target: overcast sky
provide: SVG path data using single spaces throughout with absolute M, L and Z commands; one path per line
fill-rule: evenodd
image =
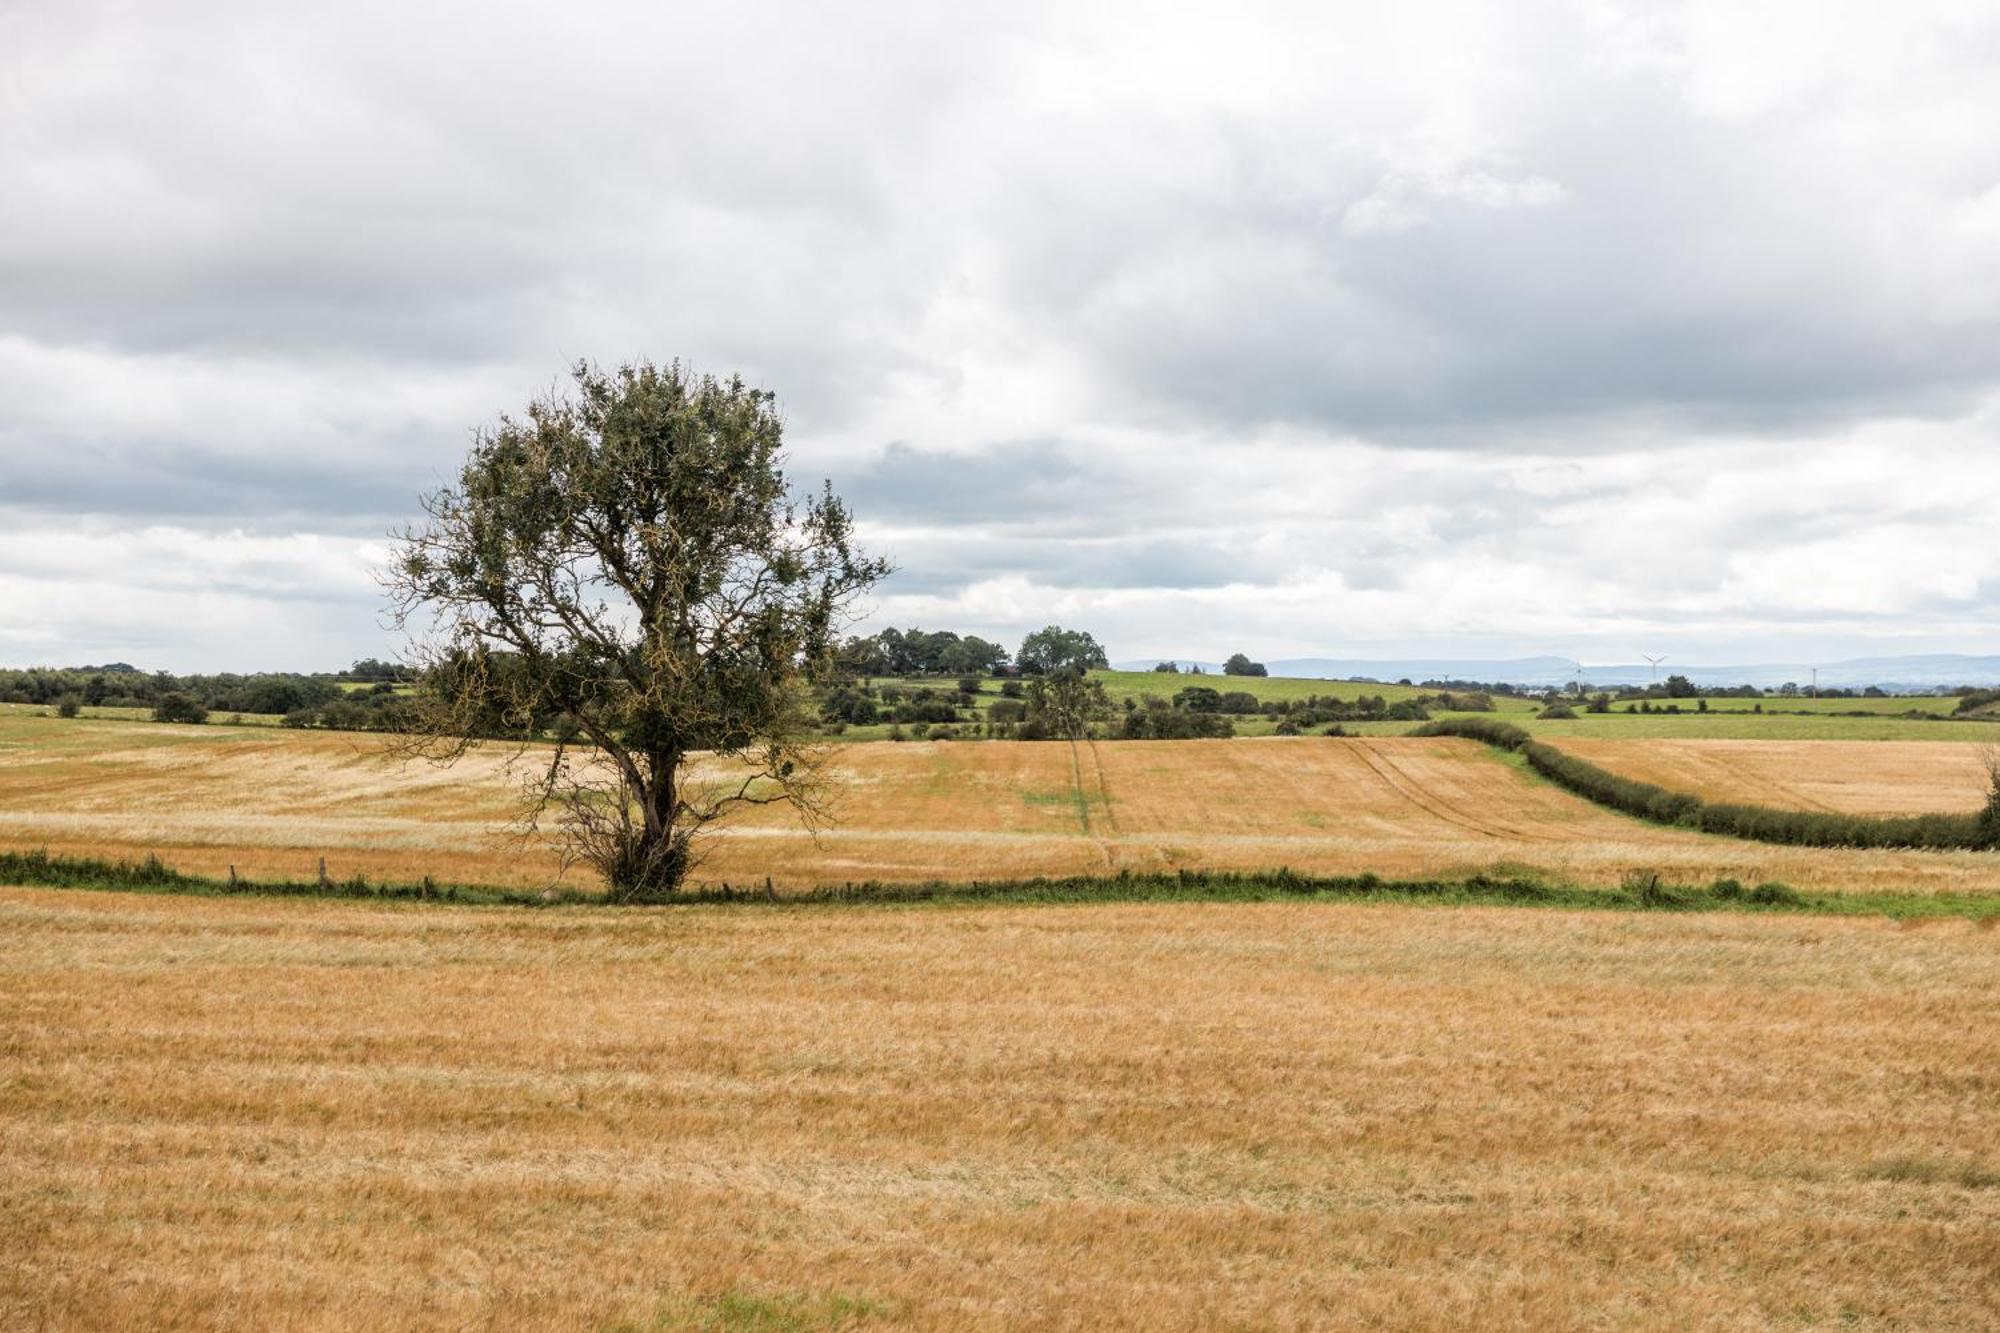
M 1117 658 L 1576 654 L 1587 662 L 1800 660 L 1909 650 L 2000 652 L 2000 6 L 1940 4 L 1076 5 L 102 4 L 0 0 L 0 663 L 323 669 L 394 650 L 369 571 L 423 492 L 453 474 L 474 428 L 549 388 L 572 359 L 682 358 L 778 392 L 796 481 L 830 478 L 898 572 L 876 599 L 871 623 L 953 628 L 1007 640 L 1051 620 L 1095 631 Z

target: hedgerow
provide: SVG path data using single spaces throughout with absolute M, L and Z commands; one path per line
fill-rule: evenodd
M 1414 730 L 1412 735 L 1464 737 L 1518 753 L 1534 771 L 1585 799 L 1652 822 L 1769 843 L 1818 847 L 1948 849 L 1988 849 L 2000 844 L 2000 803 L 1978 813 L 1939 813 L 1896 817 L 1794 810 L 1735 803 L 1710 803 L 1700 797 L 1622 776 L 1545 742 L 1536 741 L 1522 728 L 1493 719 L 1445 719 Z

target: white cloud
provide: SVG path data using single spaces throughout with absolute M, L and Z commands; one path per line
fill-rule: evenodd
M 11 5 L 0 25 L 0 523 L 0 653 L 213 666 L 327 663 L 388 648 L 356 572 L 364 549 L 462 458 L 469 429 L 546 388 L 572 357 L 685 356 L 779 390 L 801 477 L 832 476 L 908 572 L 883 591 L 883 615 L 1013 635 L 1052 618 L 1087 620 L 1122 654 L 1569 647 L 1668 637 L 1718 656 L 1793 634 L 1856 646 L 1891 635 L 1992 647 L 1982 526 L 1994 503 L 2000 359 L 2000 91 L 1990 69 L 2000 16 L 1979 5 L 1620 4 L 877 7 L 860 14 L 782 3 L 677 11 L 607 2 L 566 6 Z

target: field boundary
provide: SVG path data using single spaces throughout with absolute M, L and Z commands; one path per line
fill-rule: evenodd
M 1652 872 L 1631 873 L 1616 887 L 1590 887 L 1541 879 L 1528 874 L 1474 874 L 1465 878 L 1397 880 L 1374 875 L 1313 876 L 1282 869 L 1265 872 L 1178 871 L 1002 880 L 864 882 L 779 893 L 768 880 L 761 886 L 708 885 L 657 903 L 615 907 L 595 893 L 436 883 L 375 883 L 358 876 L 346 881 L 228 881 L 179 872 L 151 856 L 140 862 L 76 858 L 39 851 L 0 853 L 0 886 L 228 897 L 314 898 L 455 905 L 551 908 L 586 907 L 639 911 L 722 904 L 766 907 L 1080 904 L 1084 903 L 1318 901 L 1445 906 L 1534 906 L 1566 910 L 1770 913 L 1829 916 L 1881 916 L 1899 920 L 1965 918 L 1985 929 L 2000 924 L 2000 895 L 1961 893 L 1801 891 L 1776 882 L 1747 887 L 1732 878 L 1701 885 L 1671 884 Z
M 1991 850 L 2000 844 L 2000 791 L 1983 813 L 1934 813 L 1909 816 L 1877 816 L 1717 802 L 1619 775 L 1502 721 L 1482 719 L 1444 719 L 1415 728 L 1408 736 L 1469 738 L 1518 755 L 1537 773 L 1578 796 L 1615 811 L 1659 824 L 1766 843 L 1819 847 L 1936 850 Z

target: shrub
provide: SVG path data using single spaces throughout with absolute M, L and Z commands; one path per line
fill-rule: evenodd
M 153 721 L 167 723 L 201 724 L 206 722 L 208 714 L 207 710 L 187 695 L 177 691 L 171 691 L 161 696 L 152 711 Z
M 1574 720 L 1577 716 L 1573 708 L 1564 703 L 1554 703 L 1542 710 L 1538 717 L 1547 720 Z
M 79 715 L 81 704 L 81 697 L 76 694 L 65 694 L 57 702 L 57 715 L 64 718 L 74 718 Z
M 1455 718 L 1434 721 L 1413 730 L 1410 734 L 1414 736 L 1451 736 L 1475 740 L 1507 750 L 1518 750 L 1532 741 L 1530 734 L 1518 726 L 1493 718 Z
M 966 675 L 958 678 L 956 683 L 958 691 L 964 695 L 976 695 L 980 692 L 981 684 L 981 678 L 976 675 Z

